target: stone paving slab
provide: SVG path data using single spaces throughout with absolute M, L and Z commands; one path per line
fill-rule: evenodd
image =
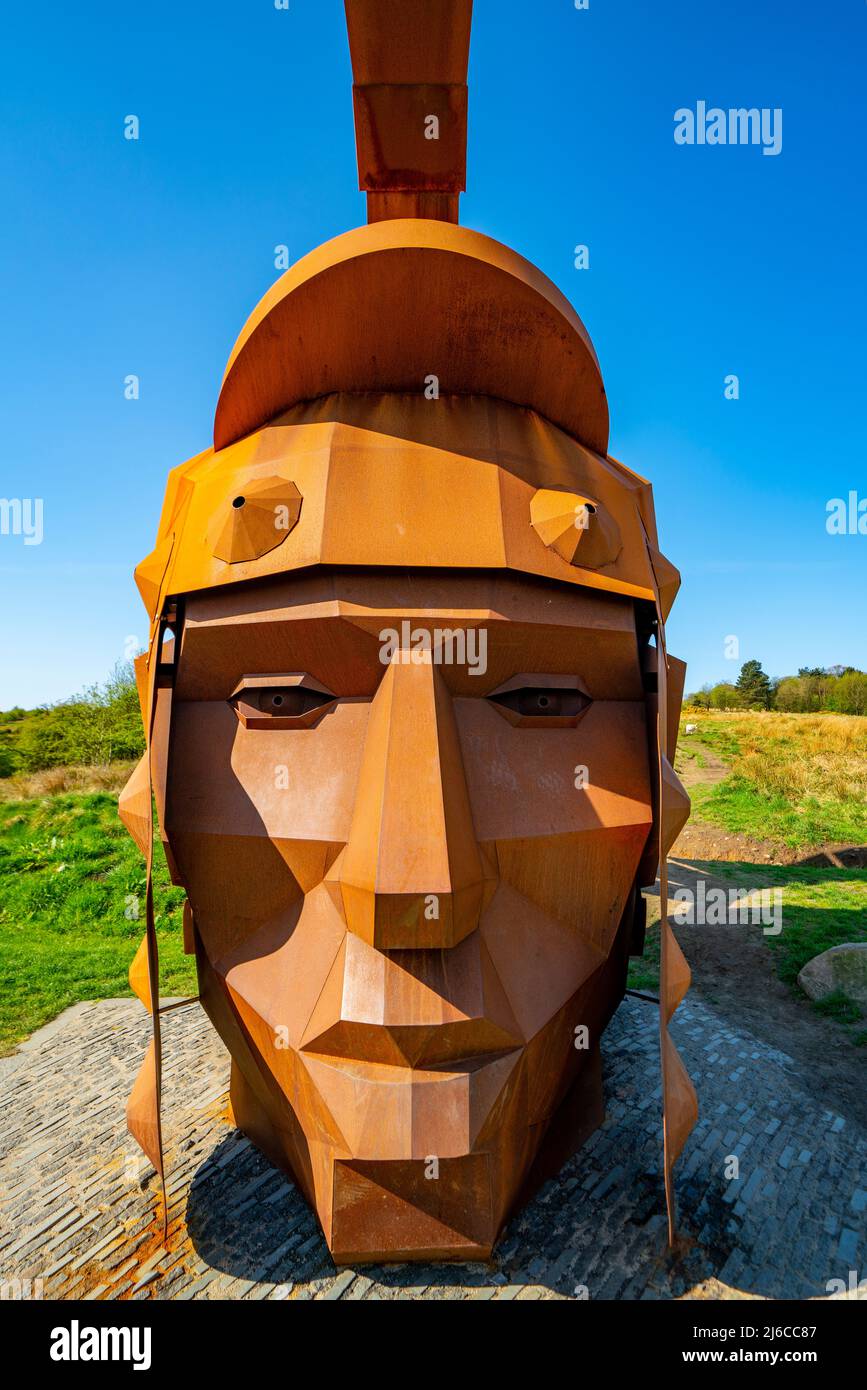
M 605 1124 L 507 1229 L 490 1265 L 397 1265 L 335 1269 L 311 1212 L 294 1186 L 226 1122 L 229 1058 L 198 1005 L 174 1011 L 164 1019 L 164 1087 L 170 1222 L 168 1245 L 163 1245 L 156 1176 L 125 1131 L 125 1103 L 147 1043 L 149 1022 L 136 1000 L 111 1000 L 74 1006 L 0 1065 L 0 1293 L 14 1297 L 125 1299 L 507 1299 L 727 1297 L 817 1298 L 850 1289 L 867 1296 L 867 1133 L 801 1090 L 792 1059 L 729 1025 L 693 994 L 677 1013 L 672 1031 L 698 1089 L 702 1114 L 677 1170 L 681 1249 L 667 1253 L 660 1162 L 660 1102 L 656 1008 L 633 998 L 625 999 L 603 1041 L 607 1114 Z M 728 1178 L 736 1157 L 740 1176 Z

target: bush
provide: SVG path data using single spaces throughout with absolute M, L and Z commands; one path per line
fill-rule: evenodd
M 106 683 L 90 687 L 77 696 L 47 708 L 38 715 L 25 721 L 14 747 L 14 764 L 28 773 L 60 766 L 83 766 L 138 758 L 144 750 L 144 739 L 133 667 L 129 663 L 118 665 Z
M 740 707 L 741 703 L 740 695 L 735 686 L 729 683 L 723 682 L 713 687 L 708 694 L 709 708 L 726 710 Z

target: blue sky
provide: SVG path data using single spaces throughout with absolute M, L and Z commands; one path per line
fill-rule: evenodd
M 669 648 L 689 662 L 688 687 L 738 674 L 723 648 L 730 634 L 773 675 L 836 662 L 865 666 L 867 536 L 829 536 L 824 526 L 828 499 L 867 491 L 865 457 L 864 90 L 867 20 L 865 0 L 739 0 L 713 5 L 687 0 L 592 0 L 586 12 L 567 0 L 476 0 L 471 54 L 468 183 L 461 220 L 513 246 L 540 266 L 573 301 L 596 344 L 611 404 L 611 452 L 653 480 L 663 545 L 685 580 L 670 623 Z M 104 676 L 146 626 L 131 571 L 152 546 L 168 468 L 207 446 L 224 362 L 245 317 L 275 278 L 274 246 L 285 242 L 293 259 L 366 218 L 355 170 L 349 58 L 341 0 L 294 0 L 281 12 L 268 0 L 151 0 L 139 6 L 45 2 L 8 10 L 0 66 L 0 299 L 5 340 L 0 386 L 3 432 L 0 496 L 44 498 L 44 543 L 0 535 L 0 708 L 58 699 Z M 674 111 L 697 104 L 783 108 L 783 152 L 767 158 L 758 147 L 676 146 Z M 139 142 L 122 138 L 128 113 L 141 119 Z M 590 270 L 574 269 L 574 246 L 590 246 Z M 740 400 L 724 400 L 724 377 L 739 375 Z M 124 399 L 124 377 L 140 376 L 140 400 Z

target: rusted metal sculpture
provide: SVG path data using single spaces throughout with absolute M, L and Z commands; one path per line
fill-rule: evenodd
M 650 484 L 607 455 L 608 411 L 598 362 L 585 329 L 561 293 L 518 254 L 455 223 L 464 176 L 470 0 L 347 0 L 360 175 L 371 222 L 314 251 L 278 280 L 249 319 L 230 357 L 217 407 L 213 447 L 171 473 L 155 550 L 136 571 L 151 620 L 150 650 L 137 664 L 149 750 L 121 799 L 121 816 L 153 863 L 152 792 L 172 880 L 186 889 L 185 939 L 196 955 L 201 1001 L 232 1055 L 231 1103 L 236 1124 L 297 1183 L 317 1212 L 336 1261 L 487 1256 L 510 1213 L 602 1120 L 599 1038 L 624 993 L 628 954 L 643 949 L 643 897 L 661 864 L 661 903 L 667 904 L 665 857 L 689 810 L 671 766 L 685 667 L 665 654 L 664 623 L 680 579 L 658 550 Z M 666 1029 L 690 976 L 667 922 L 662 922 L 661 1019 L 666 1183 L 695 1116 L 695 1096 Z M 129 1127 L 162 1174 L 158 964 L 149 871 L 146 933 L 130 979 L 154 1018 L 154 1039 L 129 1105 Z

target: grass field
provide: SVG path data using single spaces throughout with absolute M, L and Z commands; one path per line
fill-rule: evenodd
M 682 722 L 678 762 L 694 760 L 699 770 L 708 763 L 705 750 L 728 767 L 729 775 L 714 784 L 692 786 L 693 820 L 717 825 L 727 830 L 805 850 L 830 844 L 867 845 L 867 717 L 840 715 L 790 715 L 771 712 L 708 712 L 688 709 Z M 684 735 L 685 723 L 697 724 L 695 736 Z
M 0 1052 L 7 1052 L 22 1038 L 79 1000 L 129 994 L 127 971 L 144 929 L 145 862 L 118 819 L 116 794 L 79 792 L 0 802 Z M 196 993 L 194 962 L 182 953 L 182 892 L 171 887 L 162 853 L 156 850 L 155 899 L 161 954 L 162 991 L 168 995 Z

